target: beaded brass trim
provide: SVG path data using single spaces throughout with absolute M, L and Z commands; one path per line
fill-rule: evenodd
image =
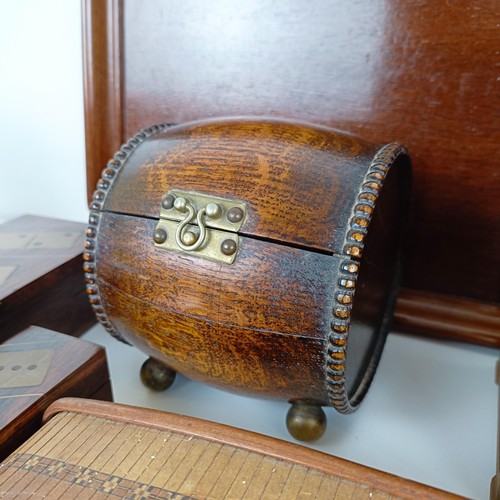
M 83 255 L 84 263 L 83 268 L 85 273 L 86 289 L 90 303 L 97 318 L 110 335 L 127 344 L 131 345 L 117 330 L 110 320 L 104 309 L 96 277 L 96 249 L 97 243 L 96 239 L 100 220 L 100 214 L 108 193 L 120 170 L 133 152 L 145 139 L 169 128 L 172 124 L 160 124 L 143 129 L 119 149 L 103 170 L 97 184 L 90 207 L 89 224 L 86 231 L 85 249 Z
M 399 144 L 393 143 L 381 148 L 374 157 L 366 174 L 354 205 L 348 229 L 343 248 L 343 253 L 347 258 L 341 262 L 339 270 L 339 278 L 335 291 L 335 304 L 333 308 L 333 318 L 326 349 L 326 374 L 327 390 L 330 404 L 341 413 L 350 413 L 356 410 L 367 391 L 373 377 L 382 348 L 374 354 L 375 359 L 369 365 L 362 382 L 351 399 L 347 393 L 345 375 L 346 351 L 348 340 L 351 314 L 361 259 L 365 240 L 378 197 L 382 189 L 384 181 L 391 166 L 399 156 L 408 154 L 406 149 Z

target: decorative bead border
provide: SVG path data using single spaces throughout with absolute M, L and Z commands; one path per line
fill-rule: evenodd
M 378 358 L 381 354 L 381 345 L 379 351 L 375 352 L 363 380 L 351 399 L 347 393 L 345 376 L 346 354 L 351 314 L 360 264 L 365 240 L 378 197 L 382 189 L 384 181 L 391 166 L 399 156 L 408 154 L 406 149 L 397 143 L 391 143 L 381 148 L 375 155 L 366 174 L 356 200 L 351 217 L 349 221 L 349 226 L 343 246 L 343 253 L 347 258 L 341 261 L 339 269 L 339 278 L 334 293 L 335 304 L 332 311 L 333 315 L 326 351 L 326 373 L 327 391 L 330 404 L 338 411 L 342 413 L 350 413 L 356 410 L 368 389 L 376 369 Z
M 86 231 L 85 249 L 83 255 L 84 262 L 83 269 L 85 274 L 86 290 L 89 301 L 97 318 L 109 334 L 125 343 L 131 345 L 114 327 L 104 309 L 96 276 L 96 241 L 102 208 L 105 202 L 108 193 L 116 178 L 119 171 L 134 151 L 145 139 L 169 128 L 172 124 L 159 124 L 143 129 L 126 143 L 121 146 L 103 170 L 97 183 L 97 187 L 90 205 L 89 224 Z

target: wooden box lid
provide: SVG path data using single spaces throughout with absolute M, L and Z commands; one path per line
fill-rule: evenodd
M 33 324 L 74 335 L 82 333 L 95 322 L 91 309 L 86 298 L 84 282 L 81 271 L 85 224 L 30 215 L 25 215 L 0 225 L 0 342 Z
M 286 442 L 223 425 L 178 415 L 117 404 L 88 401 L 69 398 L 58 401 L 45 412 L 50 419 L 34 438 L 27 442 L 7 459 L 0 470 L 0 490 L 20 495 L 34 492 L 49 496 L 60 495 L 64 498 L 73 498 L 80 495 L 162 498 L 198 498 L 221 499 L 294 498 L 343 499 L 347 498 L 452 499 L 459 497 L 443 491 Z
M 105 352 L 103 348 L 82 340 L 39 327 L 31 327 L 0 345 L 0 457 L 3 458 L 38 429 L 41 425 L 42 413 L 56 399 L 67 396 L 107 399 L 111 400 L 111 389 Z

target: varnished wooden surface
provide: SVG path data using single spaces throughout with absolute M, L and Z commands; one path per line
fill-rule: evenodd
M 454 340 L 496 348 L 500 348 L 500 306 L 443 295 L 424 293 L 406 289 L 401 291 L 398 298 L 393 320 L 393 330 L 416 334 L 424 334 L 431 337 Z
M 145 140 L 130 157 L 110 191 L 103 210 L 158 218 L 161 199 L 171 188 L 214 195 L 231 200 L 245 202 L 248 212 L 240 233 L 336 253 L 342 253 L 346 228 L 368 167 L 375 156 L 377 148 L 347 135 L 334 134 L 331 129 L 273 121 L 236 119 L 225 121 L 219 120 L 172 127 Z
M 402 0 L 339 2 L 246 3 L 242 2 L 158 1 L 110 0 L 106 2 L 87 0 L 85 32 L 92 43 L 86 43 L 86 105 L 89 196 L 101 169 L 120 143 L 140 128 L 156 122 L 178 122 L 212 116 L 248 114 L 295 118 L 345 129 L 376 143 L 398 140 L 409 148 L 414 161 L 414 210 L 405 260 L 405 287 L 489 301 L 500 301 L 500 252 L 499 213 L 496 204 L 500 191 L 496 154 L 500 139 L 497 124 L 500 117 L 498 84 L 493 64 L 500 45 L 496 1 L 486 0 L 473 5 L 464 0 L 453 3 L 425 1 L 416 6 Z
M 85 287 L 81 272 L 81 267 L 85 224 L 29 215 L 25 215 L 0 225 L 0 340 L 4 340 L 28 327 L 32 324 L 78 336 L 95 323 L 95 319 L 85 294 Z
M 136 497 L 146 490 L 163 498 L 171 498 L 175 493 L 195 498 L 217 499 L 222 498 L 350 498 L 364 497 L 379 498 L 459 498 L 442 491 L 285 442 L 230 427 L 172 414 L 114 404 L 110 405 L 69 399 L 60 401 L 46 415 L 52 417 L 39 433 L 19 449 L 5 463 L 0 474 L 0 491 L 21 494 L 36 493 L 72 499 L 76 494 L 95 493 L 95 499 L 125 493 Z
M 98 283 L 109 318 L 123 336 L 146 352 L 186 375 L 199 380 L 209 380 L 217 385 L 265 396 L 326 399 L 322 371 L 324 360 L 324 339 L 328 332 L 333 290 L 331 285 L 339 265 L 338 257 L 318 254 L 242 237 L 240 252 L 236 262 L 230 266 L 210 262 L 195 256 L 186 256 L 155 248 L 151 240 L 155 225 L 155 220 L 105 213 L 101 218 L 97 264 Z M 283 367 L 300 364 L 302 370 L 290 372 Z
M 330 129 L 289 122 L 238 119 L 197 122 L 185 126 L 159 127 L 143 132 L 128 143 L 104 171 L 93 200 L 85 254 L 89 297 L 110 332 L 121 336 L 183 374 L 224 387 L 291 400 L 306 400 L 337 405 L 340 411 L 352 411 L 365 394 L 381 352 L 398 285 L 394 277 L 407 204 L 409 169 L 404 149 L 395 144 L 380 149 Z M 172 252 L 154 245 L 153 237 L 164 195 L 172 189 L 206 193 L 247 204 L 248 212 L 239 233 L 238 251 L 231 265 L 208 261 L 195 252 Z M 296 365 L 300 371 L 288 370 Z
M 111 387 L 104 349 L 88 342 L 38 327 L 32 327 L 0 345 L 0 457 L 4 458 L 39 428 L 41 424 L 42 412 L 56 399 L 67 396 L 94 397 L 112 400 Z

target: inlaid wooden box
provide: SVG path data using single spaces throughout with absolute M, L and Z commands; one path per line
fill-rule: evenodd
M 365 499 L 459 499 L 456 495 L 280 440 L 219 424 L 169 413 L 117 404 L 68 398 L 57 401 L 45 413 L 46 423 L 40 431 L 5 460 L 0 467 L 0 494 L 27 496 L 37 494 L 52 498 L 96 498 L 207 499 L 211 500 L 234 499 L 284 499 L 314 498 L 320 500 Z
M 74 396 L 107 400 L 112 400 L 111 388 L 105 352 L 103 348 L 83 340 L 38 327 L 31 327 L 0 345 L 0 459 L 4 457 L 23 442 L 40 427 L 43 411 L 56 399 L 66 396 Z
M 96 321 L 85 295 L 85 286 L 81 276 L 81 262 L 83 247 L 85 224 L 29 215 L 25 215 L 0 225 L 0 342 L 32 325 L 36 325 L 72 335 L 80 335 Z

